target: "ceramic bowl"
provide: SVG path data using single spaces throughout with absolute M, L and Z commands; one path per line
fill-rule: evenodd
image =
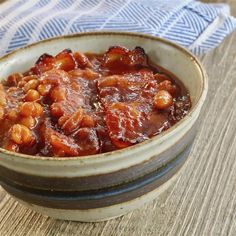
M 34 210 L 51 217 L 69 220 L 86 221 L 99 221 L 104 220 L 122 215 L 153 199 L 170 185 L 174 180 L 179 170 L 187 158 L 198 127 L 198 117 L 205 100 L 207 92 L 207 77 L 199 61 L 187 50 L 173 43 L 163 39 L 147 35 L 123 32 L 92 32 L 65 36 L 42 41 L 15 51 L 5 56 L 0 59 L 0 78 L 5 78 L 13 72 L 23 72 L 33 65 L 39 56 L 45 52 L 55 54 L 66 48 L 88 52 L 104 52 L 109 46 L 120 45 L 130 48 L 137 46 L 143 47 L 153 62 L 158 64 L 175 74 L 189 90 L 192 102 L 192 108 L 187 116 L 168 130 L 159 135 L 139 144 L 120 150 L 101 154 L 82 157 L 60 158 L 38 157 L 15 153 L 0 149 L 0 183 L 5 190 L 19 201 Z

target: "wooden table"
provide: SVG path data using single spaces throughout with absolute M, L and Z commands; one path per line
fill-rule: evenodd
M 117 219 L 99 223 L 83 223 L 63 221 L 56 220 L 46 217 L 27 209 L 19 204 L 14 200 L 0 187 L 0 236 L 30 235 L 31 236 L 46 235 L 50 236 L 55 235 L 106 236 L 127 236 L 190 235 L 236 235 L 236 114 L 236 31 L 216 49 L 201 58 L 209 76 L 209 89 L 208 98 L 202 116 L 202 124 L 188 160 L 182 170 L 176 184 L 154 201 L 138 210 Z M 233 14 L 236 15 L 236 0 L 224 0 L 230 4 L 233 10 Z

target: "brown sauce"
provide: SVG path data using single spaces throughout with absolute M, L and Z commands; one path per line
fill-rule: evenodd
M 168 129 L 185 116 L 191 107 L 191 102 L 188 92 L 181 82 L 171 73 L 149 61 L 143 49 L 139 47 L 131 50 L 118 46 L 110 47 L 104 54 L 83 53 L 65 50 L 54 56 L 45 54 L 40 57 L 33 67 L 23 74 L 15 73 L 9 76 L 5 81 L 0 84 L 0 146 L 11 151 L 34 155 L 47 156 L 81 156 L 102 153 L 127 147 L 144 141 Z

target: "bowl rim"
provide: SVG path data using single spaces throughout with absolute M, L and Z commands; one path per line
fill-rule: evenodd
M 192 106 L 188 114 L 182 119 L 165 131 L 142 142 L 125 148 L 112 151 L 109 152 L 83 156 L 65 157 L 59 157 L 51 156 L 53 157 L 43 156 L 38 156 L 30 155 L 9 151 L 0 147 L 0 154 L 4 154 L 10 156 L 20 158 L 27 160 L 57 161 L 67 161 L 84 160 L 88 160 L 95 159 L 103 157 L 108 157 L 108 158 L 114 154 L 123 153 L 123 152 L 132 150 L 149 143 L 166 135 L 170 133 L 174 130 L 179 126 L 184 124 L 188 120 L 192 117 L 192 115 L 198 108 L 202 106 L 207 94 L 208 86 L 208 79 L 207 74 L 201 63 L 196 56 L 192 54 L 189 50 L 169 40 L 160 37 L 142 33 L 135 32 L 117 31 L 94 31 L 90 32 L 86 32 L 76 33 L 59 36 L 53 37 L 35 42 L 31 44 L 25 46 L 12 51 L 0 57 L 0 62 L 9 58 L 13 56 L 19 52 L 24 50 L 29 49 L 40 44 L 47 43 L 51 41 L 65 39 L 86 37 L 93 36 L 100 36 L 104 35 L 107 36 L 111 35 L 116 36 L 130 36 L 144 38 L 151 40 L 160 42 L 168 45 L 178 50 L 187 56 L 198 68 L 201 75 L 201 89 L 199 97 L 194 106 Z

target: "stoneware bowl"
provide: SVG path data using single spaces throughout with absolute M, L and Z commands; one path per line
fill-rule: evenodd
M 109 46 L 120 45 L 130 48 L 137 46 L 143 47 L 151 60 L 172 72 L 181 80 L 190 92 L 192 103 L 192 108 L 188 115 L 178 123 L 165 132 L 142 143 L 120 150 L 107 153 L 82 157 L 60 158 L 37 157 L 15 153 L 0 149 L 0 183 L 4 189 L 21 203 L 38 212 L 55 218 L 90 222 L 105 220 L 122 215 L 153 199 L 166 189 L 176 177 L 177 173 L 187 158 L 198 127 L 198 117 L 205 100 L 207 92 L 207 80 L 205 72 L 199 62 L 190 52 L 171 42 L 160 38 L 141 34 L 118 32 L 93 32 L 66 36 L 45 40 L 15 51 L 5 56 L 0 59 L 0 78 L 5 78 L 13 72 L 23 72 L 32 66 L 39 56 L 45 52 L 55 54 L 66 48 L 88 52 L 104 52 Z

